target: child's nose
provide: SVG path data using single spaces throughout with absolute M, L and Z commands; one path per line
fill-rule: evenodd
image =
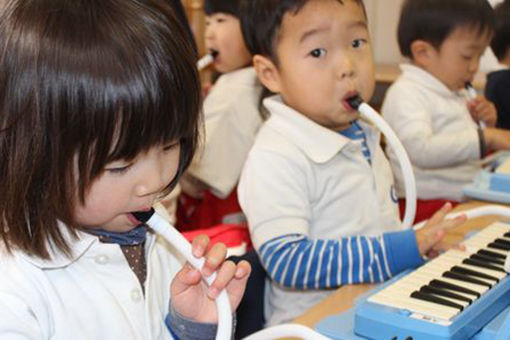
M 354 67 L 354 63 L 352 57 L 347 53 L 344 55 L 342 55 L 338 63 L 337 70 L 337 74 L 340 79 L 349 78 L 353 76 L 354 76 L 355 72 Z
M 213 26 L 212 24 L 208 24 L 205 29 L 204 35 L 204 39 L 206 40 L 210 40 L 213 39 L 215 33 L 214 32 Z
M 144 170 L 140 172 L 139 181 L 135 189 L 136 195 L 139 196 L 157 195 L 169 184 L 171 180 L 170 176 L 170 172 L 167 166 L 160 161 L 154 161 L 147 165 Z
M 476 73 L 478 70 L 479 65 L 480 61 L 480 58 L 472 58 L 472 59 L 469 65 L 469 71 L 472 73 Z

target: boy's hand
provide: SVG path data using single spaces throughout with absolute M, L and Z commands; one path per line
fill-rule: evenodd
M 173 280 L 170 288 L 172 305 L 176 312 L 188 319 L 204 323 L 217 323 L 217 313 L 215 300 L 221 290 L 226 288 L 228 294 L 232 309 L 235 310 L 241 301 L 251 269 L 250 264 L 246 261 L 241 261 L 236 265 L 231 261 L 225 261 L 226 251 L 226 246 L 221 243 L 214 244 L 208 251 L 209 241 L 208 237 L 204 235 L 200 235 L 193 240 L 192 247 L 193 255 L 198 258 L 205 256 L 206 260 L 202 272 L 204 276 L 209 277 L 214 271 L 218 271 L 216 279 L 210 287 L 202 280 L 202 276 L 200 272 L 192 267 L 189 263 L 186 263 Z
M 424 227 L 416 231 L 416 237 L 419 251 L 421 256 L 427 255 L 429 257 L 435 257 L 441 251 L 451 248 L 451 245 L 447 245 L 441 242 L 446 234 L 447 231 L 457 227 L 467 220 L 465 215 L 461 215 L 453 219 L 445 219 L 445 216 L 452 210 L 452 206 L 450 203 L 446 203 L 443 207 L 436 212 L 427 222 Z
M 496 151 L 501 150 L 510 150 L 510 131 L 496 128 L 487 128 L 483 130 L 483 132 L 485 141 L 487 149 Z
M 495 105 L 482 96 L 478 96 L 478 97 L 472 100 L 467 103 L 468 109 L 471 115 L 475 122 L 483 121 L 488 127 L 495 127 L 497 120 L 497 111 Z

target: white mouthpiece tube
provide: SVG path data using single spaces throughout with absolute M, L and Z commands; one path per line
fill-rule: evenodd
M 200 71 L 210 65 L 214 60 L 214 58 L 212 54 L 207 54 L 201 58 L 197 61 L 197 69 Z
M 275 326 L 267 328 L 246 337 L 242 340 L 262 340 L 282 338 L 291 337 L 303 339 L 324 340 L 330 340 L 329 338 L 322 335 L 305 326 L 298 324 L 283 324 L 281 325 Z
M 416 183 L 411 163 L 403 146 L 393 131 L 382 117 L 369 105 L 363 102 L 359 105 L 358 110 L 362 116 L 376 125 L 381 131 L 396 154 L 404 177 L 406 201 L 405 212 L 404 218 L 402 224 L 405 229 L 410 228 L 413 224 L 416 212 L 416 201 L 417 197 L 416 190 Z
M 192 266 L 200 270 L 203 266 L 205 261 L 204 257 L 199 259 L 193 256 L 191 244 L 167 221 L 156 212 L 155 211 L 146 223 L 150 227 L 157 233 L 166 239 L 170 243 L 176 247 L 177 249 L 186 259 Z M 216 300 L 218 316 L 218 326 L 216 338 L 217 340 L 230 339 L 232 335 L 232 313 L 229 299 L 225 290 L 222 290 Z M 213 283 L 216 277 L 216 273 L 213 273 L 210 277 L 204 278 L 209 285 Z
M 510 207 L 499 205 L 488 205 L 462 211 L 449 213 L 446 218 L 452 219 L 461 215 L 465 214 L 468 219 L 489 215 L 496 215 L 505 217 L 510 218 Z M 419 229 L 425 225 L 428 220 L 425 220 L 412 227 L 415 229 Z
M 477 95 L 477 93 L 473 86 L 472 87 L 471 83 L 466 83 L 465 87 L 468 94 L 471 100 L 476 99 Z M 486 124 L 483 120 L 479 120 L 478 122 L 478 126 L 482 129 L 486 128 Z

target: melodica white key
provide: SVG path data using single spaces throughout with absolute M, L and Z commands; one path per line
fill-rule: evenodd
M 503 269 L 504 262 L 510 246 L 510 228 L 508 224 L 500 223 L 495 223 L 476 234 L 465 242 L 467 251 L 449 250 L 401 279 L 386 287 L 368 298 L 369 302 L 380 304 L 437 319 L 450 321 L 476 301 L 480 299 L 501 280 L 507 276 Z

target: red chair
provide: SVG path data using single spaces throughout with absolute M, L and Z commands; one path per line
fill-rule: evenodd
M 459 202 L 447 200 L 417 200 L 417 206 L 415 219 L 413 224 L 415 224 L 428 219 L 438 210 L 445 204 L 449 201 L 452 205 L 452 208 L 459 204 Z M 400 218 L 403 219 L 404 214 L 405 210 L 405 199 L 399 199 Z

